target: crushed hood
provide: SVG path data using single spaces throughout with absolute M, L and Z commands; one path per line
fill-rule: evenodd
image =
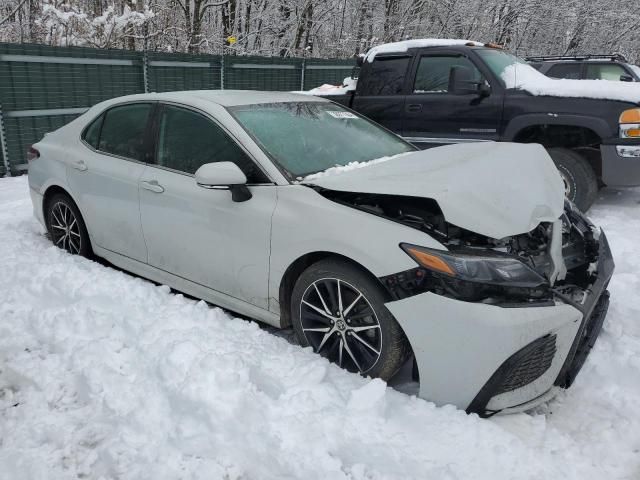
M 480 142 L 440 147 L 419 151 L 380 162 L 374 162 L 362 168 L 339 170 L 301 182 L 338 191 L 431 198 L 438 203 L 447 222 L 474 232 L 496 239 L 531 231 L 541 222 L 553 222 L 562 215 L 564 203 L 564 188 L 562 180 L 553 162 L 541 145 L 533 144 Z

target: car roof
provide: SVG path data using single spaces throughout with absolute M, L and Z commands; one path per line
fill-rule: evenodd
M 141 101 L 145 100 L 162 101 L 189 102 L 197 104 L 202 102 L 211 103 L 227 107 L 245 105 L 272 103 L 295 102 L 329 102 L 325 99 L 299 93 L 247 90 L 194 90 L 190 91 L 178 91 L 158 93 L 140 94 L 125 96 L 112 99 L 116 104 L 125 101 Z

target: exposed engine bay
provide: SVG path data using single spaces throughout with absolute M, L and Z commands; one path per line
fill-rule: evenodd
M 567 201 L 560 222 L 554 224 L 562 227 L 561 244 L 563 267 L 561 276 L 554 275 L 555 269 L 551 242 L 554 223 L 542 222 L 530 232 L 499 239 L 491 238 L 448 223 L 436 201 L 428 198 L 337 191 L 315 187 L 320 194 L 331 200 L 408 226 L 423 231 L 447 247 L 449 251 L 466 255 L 494 255 L 498 258 L 503 257 L 516 258 L 536 272 L 544 279 L 540 284 L 526 288 L 520 287 L 487 285 L 462 280 L 421 268 L 395 274 L 382 279 L 393 296 L 398 299 L 426 291 L 453 297 L 460 300 L 500 304 L 545 303 L 552 304 L 555 294 L 570 302 L 579 302 L 595 278 L 599 247 L 598 237 L 599 231 L 577 210 Z

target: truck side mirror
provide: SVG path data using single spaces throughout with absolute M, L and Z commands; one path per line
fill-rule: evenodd
M 623 75 L 620 76 L 620 81 L 625 82 L 633 82 L 634 80 L 632 76 L 623 74 Z
M 448 89 L 449 92 L 457 95 L 474 94 L 482 96 L 486 96 L 491 92 L 484 82 L 479 82 L 473 79 L 473 73 L 470 68 L 463 66 L 454 66 L 450 70 Z

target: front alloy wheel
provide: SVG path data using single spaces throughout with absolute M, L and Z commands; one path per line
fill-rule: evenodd
M 350 371 L 388 380 L 398 371 L 410 353 L 410 347 L 401 328 L 384 304 L 386 300 L 381 286 L 371 276 L 352 264 L 334 259 L 327 259 L 312 265 L 305 270 L 296 281 L 291 297 L 291 316 L 294 329 L 301 345 L 308 346 L 334 363 Z
M 324 278 L 313 282 L 304 292 L 300 305 L 300 320 L 305 337 L 316 352 L 325 354 L 332 361 L 349 370 L 365 374 L 376 364 L 380 357 L 382 342 L 382 336 L 379 322 L 375 313 L 365 296 L 357 288 L 337 278 Z

